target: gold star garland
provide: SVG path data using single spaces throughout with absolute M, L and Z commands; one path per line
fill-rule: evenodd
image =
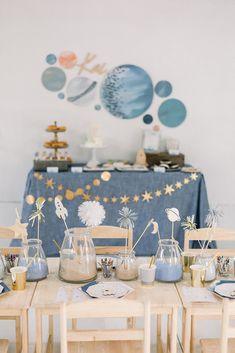
M 86 185 L 84 189 L 82 188 L 78 188 L 74 191 L 67 189 L 64 190 L 64 186 L 61 183 L 56 186 L 56 184 L 53 178 L 45 179 L 41 173 L 36 172 L 32 175 L 39 181 L 43 181 L 47 189 L 52 189 L 57 188 L 58 191 L 62 192 L 64 191 L 64 195 L 57 195 L 61 200 L 64 198 L 69 201 L 73 200 L 77 197 L 81 197 L 84 201 L 88 201 L 92 200 L 99 201 L 106 203 L 111 203 L 113 204 L 118 203 L 126 205 L 131 202 L 137 203 L 140 202 L 144 202 L 149 203 L 155 198 L 159 198 L 164 196 L 169 197 L 176 192 L 181 190 L 190 183 L 197 181 L 199 174 L 194 172 L 173 184 L 166 184 L 162 189 L 158 189 L 154 191 L 145 190 L 142 194 L 127 195 L 125 194 L 119 197 L 115 196 L 110 197 L 102 196 L 97 195 L 93 196 L 90 193 L 92 189 L 92 186 L 98 188 L 102 182 L 105 183 L 109 181 L 111 177 L 111 173 L 107 172 L 101 173 L 100 179 L 96 178 L 89 184 Z M 34 195 L 27 195 L 25 200 L 27 204 L 32 205 L 35 201 Z M 53 197 L 48 197 L 47 201 L 51 202 L 53 201 Z

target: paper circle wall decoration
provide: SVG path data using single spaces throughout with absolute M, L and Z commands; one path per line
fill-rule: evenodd
M 41 78 L 43 86 L 50 91 L 56 92 L 57 91 L 61 90 L 64 86 L 66 82 L 66 76 L 64 72 L 64 71 L 59 68 L 55 67 L 48 67 L 43 73 Z
M 186 108 L 185 106 L 180 100 L 176 99 L 168 99 L 162 103 L 159 108 L 158 113 L 159 118 L 162 124 L 166 126 L 171 128 L 179 126 L 185 120 L 186 116 Z
M 108 73 L 101 85 L 100 94 L 101 101 L 105 109 L 114 116 L 123 119 L 132 119 L 137 117 L 144 113 L 148 109 L 152 102 L 153 98 L 153 85 L 150 77 L 144 69 L 134 65 L 123 65 L 116 67 Z
M 156 84 L 155 88 L 155 92 L 159 97 L 164 98 L 169 96 L 172 92 L 172 86 L 170 82 L 168 81 L 160 81 Z
M 56 63 L 57 59 L 57 57 L 53 54 L 48 54 L 46 58 L 46 62 L 50 65 L 52 65 Z
M 59 56 L 59 62 L 62 67 L 66 69 L 72 69 L 77 63 L 77 57 L 75 53 L 71 51 L 64 51 L 66 52 L 62 52 Z
M 89 78 L 85 77 L 75 77 L 68 83 L 67 90 L 68 101 L 73 103 L 76 105 L 85 105 L 91 103 L 95 98 L 95 90 L 97 83 L 98 82 L 93 81 Z
M 143 122 L 146 124 L 151 124 L 153 122 L 153 118 L 152 115 L 148 114 L 146 114 L 143 118 Z

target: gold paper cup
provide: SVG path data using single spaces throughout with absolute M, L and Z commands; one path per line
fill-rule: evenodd
M 190 266 L 191 274 L 191 283 L 192 287 L 204 287 L 205 283 L 205 278 L 206 270 L 205 266 L 201 265 L 192 265 Z
M 12 289 L 15 290 L 24 290 L 26 287 L 26 277 L 27 267 L 21 266 L 17 267 L 14 267 L 10 269 L 12 280 Z
M 184 252 L 183 251 L 182 256 L 183 272 L 190 273 L 190 266 L 195 264 L 195 258 L 196 258 L 195 254 L 188 252 Z

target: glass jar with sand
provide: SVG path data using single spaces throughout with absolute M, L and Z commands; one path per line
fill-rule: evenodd
M 27 269 L 26 280 L 29 282 L 38 281 L 46 278 L 48 274 L 48 267 L 47 262 L 42 246 L 42 241 L 38 239 L 28 239 L 27 241 L 23 242 L 22 250 L 20 255 L 19 257 L 18 266 L 22 266 L 27 267 Z
M 118 255 L 116 269 L 116 277 L 121 280 L 125 280 L 127 281 L 136 279 L 138 276 L 138 268 L 134 251 L 128 252 L 127 248 L 126 250 L 120 251 Z
M 181 257 L 179 249 L 179 246 L 177 241 L 173 239 L 160 239 L 158 244 L 158 248 L 156 256 L 156 280 L 163 282 L 176 282 L 182 279 L 182 264 Z
M 59 276 L 61 280 L 72 283 L 83 283 L 88 282 L 93 280 L 97 277 L 96 258 L 96 254 L 94 245 L 91 237 L 89 228 L 73 228 L 65 231 L 65 237 L 62 246 L 60 254 Z

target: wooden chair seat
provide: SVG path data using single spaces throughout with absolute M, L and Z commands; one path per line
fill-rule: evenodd
M 7 353 L 8 351 L 9 341 L 6 339 L 0 339 L 0 353 Z
M 107 341 L 103 342 L 89 342 L 69 343 L 68 346 L 68 352 L 71 353 L 105 353 L 119 353 L 123 352 L 132 353 L 143 353 L 144 350 L 142 342 L 134 341 Z
M 200 341 L 201 345 L 201 349 L 202 353 L 219 353 L 221 352 L 220 347 L 220 339 L 201 339 Z M 235 353 L 235 339 L 229 339 L 228 342 L 228 353 Z

